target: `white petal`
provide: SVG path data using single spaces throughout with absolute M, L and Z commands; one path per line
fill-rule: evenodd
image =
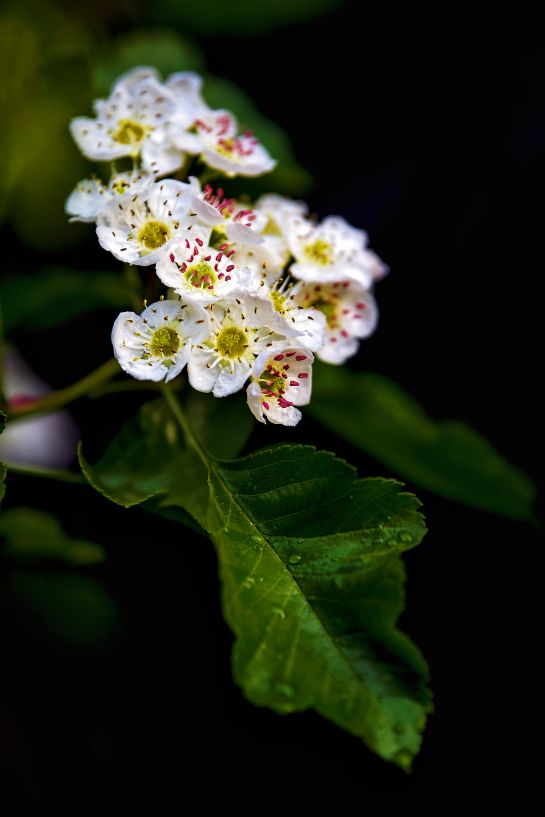
M 219 372 L 213 390 L 214 397 L 224 397 L 239 391 L 244 385 L 250 374 L 250 364 L 245 361 L 237 361 L 234 366 L 234 371 L 227 365 L 218 365 Z
M 77 221 L 91 223 L 96 220 L 97 215 L 100 211 L 110 199 L 109 193 L 100 180 L 96 179 L 87 179 L 80 182 L 68 197 L 65 204 L 65 212 L 71 217 L 70 221 Z
M 106 122 L 101 120 L 96 120 L 84 117 L 78 117 L 71 120 L 70 125 L 70 131 L 79 148 L 87 158 L 97 161 L 109 161 L 126 156 L 130 156 L 134 150 L 134 146 L 120 143 L 113 140 L 109 134 Z
M 172 144 L 166 135 L 166 130 L 163 138 L 159 138 L 159 136 L 163 137 L 155 132 L 148 138 L 144 140 L 141 151 L 142 161 L 142 165 L 145 170 L 157 176 L 162 176 L 177 171 L 183 166 L 185 159 L 185 154 Z
M 337 341 L 333 343 L 328 337 L 322 349 L 317 354 L 318 358 L 325 362 L 337 365 L 342 364 L 357 353 L 359 346 L 359 341 L 355 338 L 343 338 L 336 335 Z
M 187 366 L 189 383 L 195 389 L 202 392 L 211 392 L 213 388 L 219 373 L 219 364 L 213 368 L 212 367 L 216 356 L 213 351 L 201 349 L 194 347 L 189 351 L 189 358 Z
M 247 388 L 247 403 L 254 417 L 260 422 L 266 424 L 262 402 L 263 398 L 264 399 L 259 386 L 257 382 L 251 382 Z

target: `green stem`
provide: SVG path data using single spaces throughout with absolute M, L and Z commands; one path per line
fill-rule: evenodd
M 119 365 L 115 359 L 111 359 L 75 383 L 63 389 L 49 393 L 29 404 L 11 408 L 8 413 L 8 417 L 14 420 L 39 414 L 50 413 L 87 394 L 96 387 L 109 380 L 120 371 Z
M 206 467 L 209 469 L 211 458 L 207 452 L 193 432 L 181 407 L 173 391 L 168 385 L 164 384 L 162 387 L 162 392 L 165 400 L 174 415 L 184 434 L 187 442 L 196 452 Z
M 89 485 L 81 475 L 66 470 L 35 466 L 6 461 L 5 464 L 8 470 L 8 475 L 13 474 L 50 479 L 72 484 L 85 485 Z

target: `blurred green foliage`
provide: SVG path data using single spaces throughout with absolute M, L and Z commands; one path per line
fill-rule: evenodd
M 166 18 L 184 26 L 189 30 L 205 35 L 228 35 L 249 36 L 280 27 L 304 22 L 329 11 L 339 5 L 342 0 L 274 0 L 261 0 L 257 3 L 250 0 L 200 0 L 196 3 L 188 3 L 181 0 L 155 0 L 148 12 L 152 19 L 162 20 Z
M 85 540 L 75 539 L 65 534 L 58 520 L 50 514 L 27 507 L 19 507 L 6 510 L 0 515 L 0 537 L 4 542 L 2 549 L 3 555 L 22 562 L 39 561 L 52 561 L 59 562 L 72 566 L 86 566 L 102 562 L 105 558 L 104 549 L 99 545 Z

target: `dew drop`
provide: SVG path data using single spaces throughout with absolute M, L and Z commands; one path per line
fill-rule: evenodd
M 255 582 L 254 578 L 250 576 L 248 576 L 241 585 L 246 589 L 250 589 L 254 586 Z
M 275 683 L 274 689 L 275 693 L 286 699 L 291 700 L 295 697 L 295 691 L 292 686 L 288 684 L 283 682 Z
M 410 543 L 414 540 L 410 533 L 404 532 L 403 531 L 400 535 L 400 540 L 404 543 Z
M 292 554 L 289 558 L 289 563 L 293 565 L 297 564 L 301 562 L 301 556 L 298 554 Z
M 278 619 L 283 620 L 286 618 L 286 614 L 285 614 L 284 610 L 278 607 L 273 607 L 272 610 L 275 615 Z
M 251 536 L 251 540 L 257 544 L 263 544 L 265 540 L 262 536 L 258 534 L 255 534 Z

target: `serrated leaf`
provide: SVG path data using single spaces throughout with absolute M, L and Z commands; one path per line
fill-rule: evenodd
M 344 367 L 322 365 L 316 369 L 312 401 L 307 410 L 324 425 L 389 468 L 403 478 L 432 492 L 467 505 L 515 519 L 530 520 L 536 491 L 529 479 L 518 469 L 506 461 L 485 438 L 463 423 L 452 421 L 434 422 L 413 398 L 392 380 L 376 374 L 352 372 Z
M 181 432 L 170 410 L 161 398 L 144 405 L 133 420 L 123 428 L 97 463 L 90 465 L 80 451 L 80 464 L 84 474 L 93 487 L 111 500 L 126 507 L 149 502 L 149 508 L 181 521 L 179 508 L 186 510 L 201 526 L 205 527 L 208 501 L 207 472 L 201 461 L 192 449 L 186 446 Z M 253 425 L 252 417 L 244 402 L 237 397 L 219 400 L 193 392 L 187 400 L 187 411 L 195 430 L 208 450 L 216 456 L 227 457 L 238 454 L 247 440 Z
M 5 332 L 10 333 L 19 328 L 35 330 L 52 327 L 84 313 L 103 308 L 119 309 L 127 308 L 136 293 L 119 271 L 114 273 L 89 271 L 85 272 L 59 268 L 60 269 L 47 269 L 35 275 L 19 274 L 15 276 L 4 276 L 0 284 L 0 292 Z
M 333 455 L 307 446 L 276 446 L 235 462 L 211 464 L 208 526 L 218 549 L 226 619 L 237 636 L 233 659 L 235 678 L 251 701 L 284 713 L 312 708 L 365 741 L 378 755 L 407 769 L 420 746 L 422 729 L 431 707 L 426 664 L 413 643 L 395 626 L 403 605 L 404 570 L 399 555 L 419 543 L 426 531 L 417 499 L 393 480 L 357 479 L 355 469 Z
M 4 539 L 3 555 L 22 561 L 52 561 L 61 562 L 71 566 L 86 566 L 102 562 L 105 558 L 104 549 L 99 545 L 85 540 L 75 539 L 65 534 L 58 520 L 50 514 L 30 508 L 18 507 L 4 511 L 0 518 L 0 537 Z

